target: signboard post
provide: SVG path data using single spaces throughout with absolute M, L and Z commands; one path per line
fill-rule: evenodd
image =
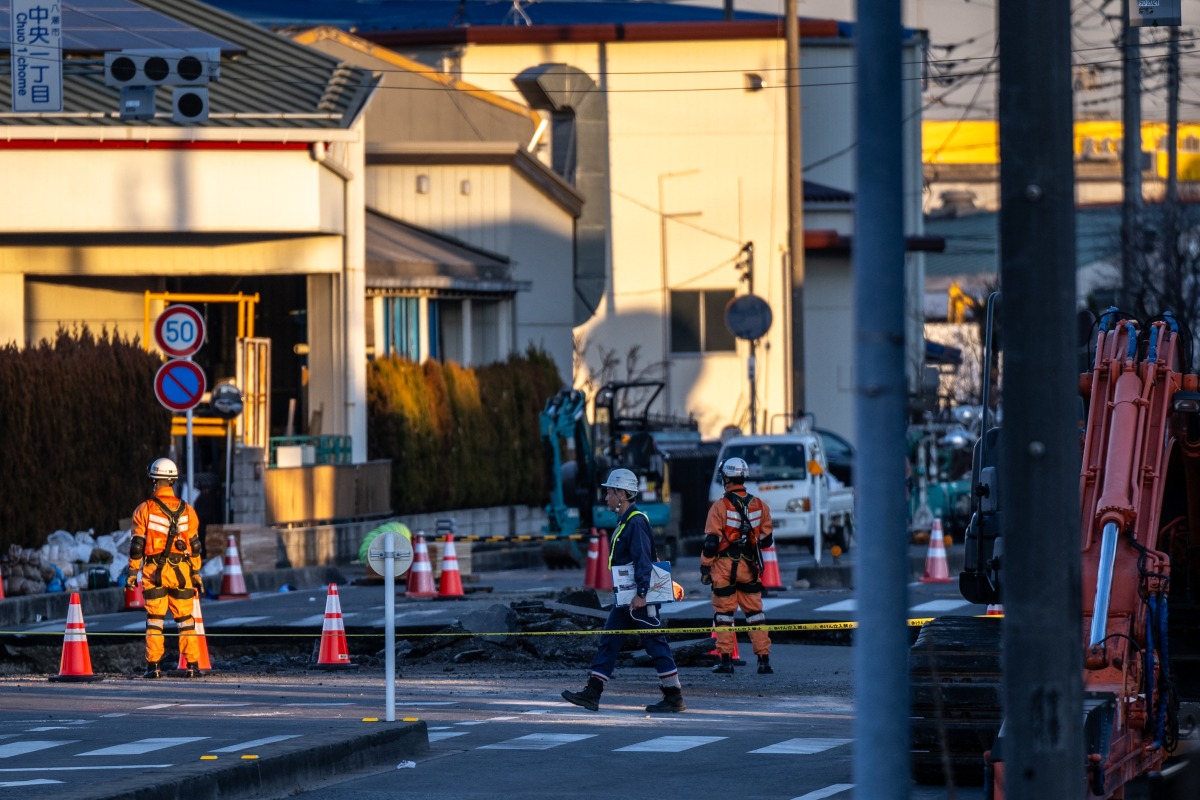
M 772 312 L 768 302 L 751 293 L 733 298 L 725 307 L 725 318 L 726 326 L 735 337 L 750 342 L 750 353 L 748 363 L 750 434 L 756 434 L 756 350 L 757 342 L 770 328 L 772 321 Z
M 385 718 L 389 723 L 395 720 L 395 576 L 406 574 L 414 558 L 414 552 L 410 541 L 405 536 L 397 537 L 393 531 L 385 531 L 373 541 L 367 555 L 368 562 L 375 571 L 384 576 L 385 607 Z M 381 544 L 382 550 L 374 549 Z
M 156 321 L 154 332 L 156 344 L 170 359 L 160 367 L 155 379 L 155 392 L 160 403 L 169 410 L 186 412 L 186 434 L 187 466 L 186 501 L 190 503 L 195 501 L 193 479 L 194 473 L 193 410 L 200 401 L 206 389 L 206 380 L 203 371 L 189 359 L 202 346 L 205 336 L 205 328 L 203 318 L 196 309 L 186 305 L 173 305 L 166 308 Z
M 61 42 L 62 35 L 61 6 L 58 2 L 48 2 L 44 0 L 10 0 L 10 57 L 12 84 L 12 110 L 16 113 L 59 112 L 63 110 Z
M 225 485 L 225 509 L 224 520 L 225 524 L 229 524 L 231 515 L 231 477 L 233 420 L 242 413 L 244 406 L 244 401 L 240 390 L 233 384 L 226 383 L 219 385 L 214 389 L 211 402 L 214 412 L 220 417 L 226 420 L 226 462 Z

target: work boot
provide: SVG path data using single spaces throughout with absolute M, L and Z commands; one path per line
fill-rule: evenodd
M 588 679 L 586 686 L 580 692 L 573 692 L 565 690 L 561 693 L 562 697 L 571 703 L 592 711 L 598 711 L 599 701 L 605 684 L 597 678 L 593 676 Z
M 734 674 L 734 667 L 731 654 L 721 654 L 720 663 L 713 667 L 712 672 L 715 674 Z
M 189 679 L 198 677 L 201 675 L 197 662 L 186 662 L 186 668 L 178 671 L 179 677 Z
M 758 668 L 757 670 L 758 674 L 773 674 L 774 671 L 769 662 L 769 654 L 760 654 L 758 657 Z
M 143 676 L 146 679 L 159 679 L 163 677 L 161 670 L 160 672 L 159 662 L 147 661 L 147 670 Z
M 687 709 L 683 699 L 680 687 L 660 687 L 664 697 L 660 702 L 646 706 L 646 711 L 650 713 L 668 713 L 681 712 Z

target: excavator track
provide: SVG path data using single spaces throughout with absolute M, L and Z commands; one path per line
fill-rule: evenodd
M 918 783 L 929 785 L 981 785 L 984 780 L 984 753 L 992 747 L 1002 722 L 1001 622 L 999 617 L 975 617 L 943 616 L 924 625 L 908 656 L 912 695 L 910 720 L 913 776 Z

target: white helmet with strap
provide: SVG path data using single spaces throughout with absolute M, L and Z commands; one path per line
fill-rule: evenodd
M 606 482 L 600 485 L 606 488 L 612 488 L 629 492 L 639 492 L 639 481 L 635 475 L 631 470 L 623 468 L 617 468 L 610 473 Z
M 172 460 L 165 458 L 158 458 L 148 467 L 148 474 L 151 479 L 175 481 L 179 476 L 178 467 Z
M 720 474 L 724 480 L 729 481 L 744 482 L 749 476 L 749 468 L 747 463 L 744 459 L 737 457 L 732 457 L 725 460 L 721 465 L 719 470 Z

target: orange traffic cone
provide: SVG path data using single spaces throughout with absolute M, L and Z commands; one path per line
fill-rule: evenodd
M 62 653 L 60 663 L 60 673 L 48 679 L 53 682 L 95 682 L 103 680 L 103 676 L 93 674 L 79 594 L 73 592 L 70 598 Z
M 736 636 L 735 632 L 734 644 L 732 654 L 732 660 L 737 665 L 744 665 L 745 661 L 740 658 Z M 721 655 L 717 647 L 714 646 L 713 650 L 709 651 L 707 655 L 715 656 L 719 658 Z M 711 637 L 715 643 L 717 639 L 717 631 L 713 630 Z
M 438 593 L 438 598 L 460 598 L 465 597 L 452 533 L 446 533 L 441 564 L 441 572 Z
M 339 597 L 336 584 L 329 584 L 319 656 L 317 664 L 313 665 L 313 669 L 341 669 L 358 667 L 350 661 Z
M 0 571 L 0 599 L 5 599 L 4 586 L 2 571 Z
M 1002 617 L 1004 616 L 1004 612 L 1002 604 L 987 604 L 986 616 L 997 616 Z
M 763 571 L 761 579 L 761 584 L 764 589 L 775 590 L 782 590 L 786 587 L 783 586 L 775 548 L 773 544 L 771 547 L 762 549 Z
M 235 536 L 230 533 L 227 540 L 221 588 L 218 600 L 237 599 L 245 599 L 249 597 L 246 586 L 238 552 Z
M 193 600 L 193 614 L 196 636 L 199 650 L 198 667 L 201 671 L 208 671 L 212 670 L 206 639 L 206 635 L 200 605 L 199 595 Z M 177 669 L 182 670 L 187 668 L 186 659 L 181 651 Z
M 145 608 L 145 603 L 140 570 L 137 576 L 136 585 L 134 589 L 125 589 L 124 598 L 124 610 L 135 610 Z
M 599 540 L 597 534 L 596 529 L 592 527 L 589 542 L 583 588 L 596 588 L 596 572 L 599 562 Z
M 934 519 L 929 541 L 929 546 L 922 583 L 949 583 L 954 581 L 949 574 L 943 534 L 940 520 Z
M 437 590 L 433 584 L 432 571 L 426 542 L 422 531 L 415 534 L 414 545 L 414 559 L 408 574 L 405 597 L 427 598 L 437 596 Z
M 610 555 L 608 535 L 606 531 L 601 531 L 599 540 L 596 571 L 594 578 L 594 588 L 601 590 L 613 590 L 612 575 L 609 565 Z

